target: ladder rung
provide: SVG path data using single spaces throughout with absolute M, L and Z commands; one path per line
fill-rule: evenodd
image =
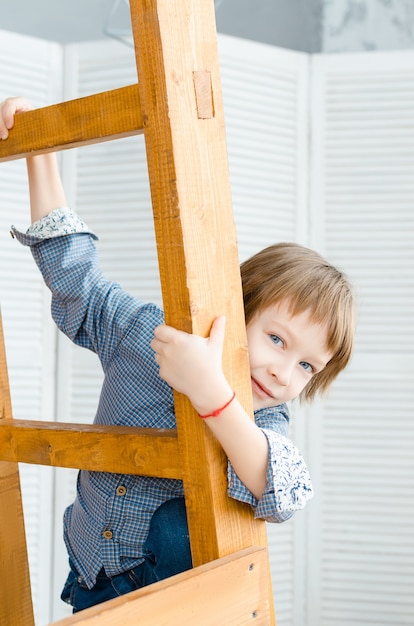
M 181 479 L 182 473 L 176 430 L 137 428 L 118 426 L 90 425 L 24 420 L 2 419 L 0 423 L 0 460 L 61 467 L 84 469 L 91 471 L 100 471 Z
M 129 86 L 49 106 L 19 114 L 15 119 L 15 132 L 11 133 L 8 139 L 0 142 L 0 162 L 11 160 L 37 154 L 82 146 L 143 133 L 143 124 L 138 84 Z
M 180 626 L 184 625 L 211 626 L 212 624 L 232 626 L 269 626 L 271 622 L 268 592 L 267 563 L 267 550 L 262 547 L 252 547 L 235 553 L 107 602 L 85 610 L 65 619 L 54 622 L 54 626 L 67 626 L 71 625 L 84 626 L 111 626 L 118 624 L 124 626 L 134 626 L 138 623 L 142 626 Z

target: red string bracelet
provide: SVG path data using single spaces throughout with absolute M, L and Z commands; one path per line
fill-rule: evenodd
M 233 392 L 233 394 L 229 401 L 224 404 L 221 408 L 214 410 L 211 414 L 201 415 L 199 413 L 199 417 L 203 419 L 211 417 L 216 417 L 220 415 L 231 403 L 234 399 L 237 393 Z

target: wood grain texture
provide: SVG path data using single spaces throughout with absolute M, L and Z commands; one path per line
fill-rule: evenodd
M 12 410 L 9 381 L 7 363 L 5 347 L 3 327 L 1 313 L 0 316 L 0 418 L 12 418 Z
M 98 94 L 45 107 L 16 115 L 15 125 L 7 140 L 0 142 L 0 162 L 53 151 L 68 149 L 139 134 L 143 133 L 143 124 L 140 105 L 138 85 L 133 85 Z
M 88 470 L 181 479 L 182 473 L 176 430 L 162 430 L 113 426 L 88 425 L 24 420 L 5 420 L 0 426 L 0 460 Z
M 126 595 L 54 623 L 54 626 L 96 626 L 112 626 L 116 624 L 124 626 L 192 626 L 268 626 L 271 622 L 266 582 L 267 571 L 266 562 L 266 549 L 253 547 L 229 556 Z
M 164 306 L 167 323 L 186 331 L 206 336 L 215 317 L 226 314 L 227 324 L 224 366 L 228 378 L 248 412 L 252 415 L 252 402 L 236 234 L 232 208 L 213 2 L 153 0 L 130 0 L 143 118 Z M 182 452 L 185 490 L 194 563 L 199 565 L 251 545 L 266 544 L 264 522 L 254 520 L 250 508 L 227 498 L 226 460 L 224 454 L 204 424 L 198 419 L 186 398 L 176 393 L 175 398 L 179 444 Z M 210 97 L 215 103 L 212 117 L 200 119 L 194 84 L 194 72 L 208 73 L 210 80 Z
M 22 501 L 18 464 L 0 461 L 0 571 L 1 575 L 0 594 L 0 624 L 10 626 L 34 626 L 34 617 L 31 594 L 31 590 Z M 0 315 L 0 433 L 4 424 L 12 421 L 12 410 L 4 340 L 2 320 Z

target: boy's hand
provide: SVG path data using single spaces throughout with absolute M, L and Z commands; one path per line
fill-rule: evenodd
M 225 329 L 225 317 L 220 317 L 215 320 L 212 326 L 210 336 L 206 338 L 180 331 L 165 325 L 155 328 L 155 336 L 150 345 L 156 353 L 155 358 L 160 367 L 160 375 L 171 387 L 187 396 L 197 410 L 202 410 L 204 406 L 211 407 L 211 400 L 222 394 L 227 398 L 229 387 L 222 370 L 222 358 Z
M 14 118 L 15 114 L 31 110 L 34 109 L 24 97 L 10 97 L 0 103 L 0 138 L 3 140 L 7 139 L 9 134 L 9 130 L 13 128 L 14 124 Z

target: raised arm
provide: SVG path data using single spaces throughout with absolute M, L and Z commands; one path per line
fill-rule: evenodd
M 66 205 L 67 203 L 58 167 L 55 153 L 50 153 L 27 158 L 27 166 L 30 198 L 31 214 L 31 221 L 34 222 L 49 214 L 52 210 Z M 2 140 L 7 140 L 10 131 L 14 125 L 14 115 L 30 110 L 33 108 L 25 98 L 21 97 L 16 97 L 7 99 L 0 104 L 0 136 Z

